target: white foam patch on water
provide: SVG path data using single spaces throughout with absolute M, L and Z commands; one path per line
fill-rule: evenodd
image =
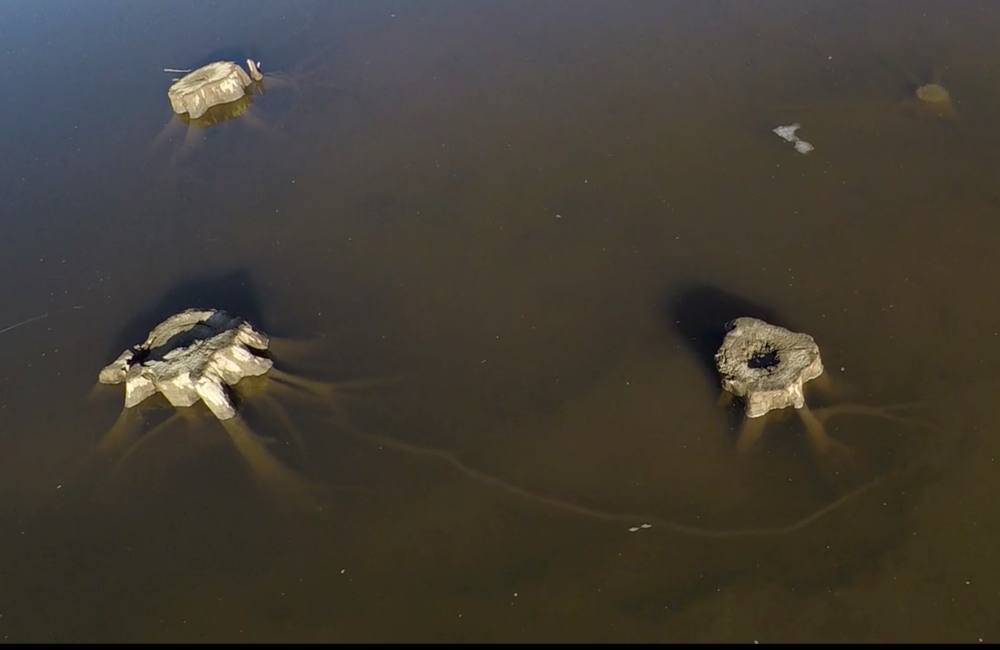
M 790 125 L 778 126 L 772 131 L 786 141 L 793 143 L 795 150 L 802 154 L 806 154 L 812 151 L 814 148 L 812 144 L 801 139 L 794 133 L 802 127 L 798 122 Z

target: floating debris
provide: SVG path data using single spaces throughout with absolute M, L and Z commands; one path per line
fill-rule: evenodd
M 246 64 L 249 71 L 250 76 L 253 80 L 258 82 L 262 80 L 263 76 L 259 69 L 261 65 L 260 61 L 255 62 L 251 59 L 247 59 Z
M 0 334 L 6 333 L 24 325 L 47 318 L 49 316 L 48 312 L 43 314 L 39 315 L 23 320 L 0 329 Z
M 37 321 L 43 320 L 49 317 L 51 313 L 47 312 L 42 314 L 31 317 L 5 327 L 0 328 L 0 335 Z M 83 305 L 74 305 L 74 306 L 64 309 L 57 310 L 60 312 L 69 309 L 76 310 L 83 309 Z
M 790 125 L 776 127 L 773 132 L 786 141 L 793 143 L 795 150 L 802 154 L 806 154 L 814 150 L 813 145 L 799 138 L 795 133 L 801 126 L 798 122 Z

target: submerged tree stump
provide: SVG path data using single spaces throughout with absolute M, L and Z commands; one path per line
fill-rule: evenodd
M 190 309 L 170 317 L 155 327 L 142 344 L 125 350 L 116 360 L 100 371 L 99 382 L 106 384 L 125 383 L 125 406 L 130 409 L 160 391 L 173 406 L 188 407 L 202 400 L 219 420 L 227 420 L 237 414 L 224 385 L 234 385 L 247 376 L 258 376 L 267 372 L 273 365 L 271 360 L 253 353 L 250 348 L 262 351 L 268 348 L 269 338 L 255 329 L 243 319 L 218 310 Z
M 729 331 L 715 357 L 717 368 L 722 378 L 723 389 L 745 400 L 747 417 L 753 418 L 762 416 L 771 410 L 793 406 L 798 409 L 804 407 L 803 384 L 821 375 L 823 368 L 818 347 L 810 335 L 790 331 L 755 318 L 741 317 L 731 322 Z
M 187 113 L 191 119 L 198 119 L 211 107 L 235 101 L 243 97 L 246 89 L 252 82 L 247 73 L 237 64 L 232 62 L 221 61 L 208 64 L 191 72 L 172 84 L 168 91 L 168 97 L 175 113 L 182 114 Z
M 937 117 L 955 117 L 956 111 L 949 92 L 945 87 L 937 83 L 928 83 L 917 88 L 915 94 L 920 106 L 925 113 L 929 113 Z

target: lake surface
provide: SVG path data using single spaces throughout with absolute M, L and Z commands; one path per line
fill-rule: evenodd
M 1000 239 L 999 4 L 987 2 L 478 2 L 46 2 L 8 0 L 0 5 L 0 331 L 0 639 L 7 641 L 996 641 L 1000 633 L 1000 439 L 995 404 L 1000 358 L 1000 304 L 993 289 Z M 240 389 L 243 418 L 311 488 L 306 503 L 269 492 L 201 404 L 163 428 L 172 409 L 157 397 L 131 413 L 140 432 L 155 432 L 124 458 L 94 459 L 122 409 L 122 387 L 95 385 L 98 371 L 165 317 L 193 305 L 229 309 L 278 338 L 273 357 L 284 370 L 336 384 L 332 397 Z M 711 357 L 726 319 L 756 315 L 816 337 L 827 372 L 806 388 L 807 403 L 820 415 L 845 405 L 910 406 L 825 419 L 835 449 L 818 453 L 794 413 L 773 413 L 757 446 L 739 454 L 740 406 L 723 404 Z M 204 129 L 173 116 L 165 94 L 177 69 L 249 57 L 263 62 L 264 87 L 243 114 Z M 956 115 L 946 120 L 920 112 L 913 91 L 931 80 L 950 90 Z M 815 151 L 803 156 L 770 131 L 796 121 Z

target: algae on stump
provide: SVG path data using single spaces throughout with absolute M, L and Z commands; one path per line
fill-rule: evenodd
M 128 349 L 100 372 L 99 381 L 106 384 L 125 383 L 125 407 L 131 408 L 158 392 L 162 393 L 173 406 L 191 406 L 201 399 L 218 419 L 225 420 L 235 416 L 236 412 L 224 385 L 235 385 L 244 377 L 262 375 L 272 369 L 272 361 L 251 352 L 250 347 L 264 352 L 269 346 L 268 337 L 256 331 L 243 319 L 218 310 L 189 309 L 165 320 L 154 328 L 143 343 Z
M 252 83 L 251 79 L 243 69 L 235 63 L 222 61 L 209 64 L 191 72 L 172 84 L 168 91 L 168 97 L 175 113 L 182 114 L 187 113 L 191 119 L 198 119 L 211 107 L 235 101 L 245 96 L 245 89 Z

